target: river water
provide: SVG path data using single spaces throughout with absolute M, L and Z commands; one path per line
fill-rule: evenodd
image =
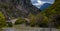
M 10 28 L 3 28 L 3 31 L 60 31 L 60 29 L 50 28 L 43 28 L 35 27 L 23 26 L 17 25 L 15 26 L 14 26 Z

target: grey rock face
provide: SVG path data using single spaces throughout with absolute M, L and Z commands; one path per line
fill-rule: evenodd
M 29 15 L 27 14 L 31 13 L 35 14 L 40 12 L 40 9 L 37 8 L 31 4 L 30 0 L 0 0 L 1 7 L 0 8 L 2 7 L 2 9 L 5 8 L 5 11 L 10 11 L 8 12 L 10 13 L 6 12 L 8 15 L 8 16 L 12 17 L 11 16 L 15 17 L 24 16 Z

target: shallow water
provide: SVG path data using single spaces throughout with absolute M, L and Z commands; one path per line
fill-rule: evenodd
M 60 29 L 50 28 L 43 28 L 35 27 L 23 26 L 18 25 L 10 28 L 4 28 L 3 27 L 4 31 L 59 31 Z

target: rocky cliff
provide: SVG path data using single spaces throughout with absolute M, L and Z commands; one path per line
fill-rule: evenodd
M 30 13 L 36 14 L 40 12 L 40 9 L 37 8 L 31 4 L 30 0 L 0 0 L 0 11 L 2 11 L 7 18 L 11 17 L 15 17 L 16 18 L 20 16 L 23 17 L 25 17 Z

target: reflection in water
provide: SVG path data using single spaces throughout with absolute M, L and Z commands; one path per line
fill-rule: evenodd
M 60 29 L 50 28 L 45 28 L 33 27 L 26 26 L 20 25 L 16 25 L 18 26 L 14 26 L 10 28 L 4 28 L 3 27 L 4 31 L 59 31 Z
M 25 29 L 26 28 L 21 29 L 23 28 L 17 30 L 17 29 L 10 28 L 7 28 L 3 30 L 6 31 L 60 31 L 57 29 L 51 28 L 53 29 L 47 28 L 33 28 L 35 29 L 31 28 Z
M 19 31 L 13 28 L 4 28 L 4 30 L 2 31 Z

